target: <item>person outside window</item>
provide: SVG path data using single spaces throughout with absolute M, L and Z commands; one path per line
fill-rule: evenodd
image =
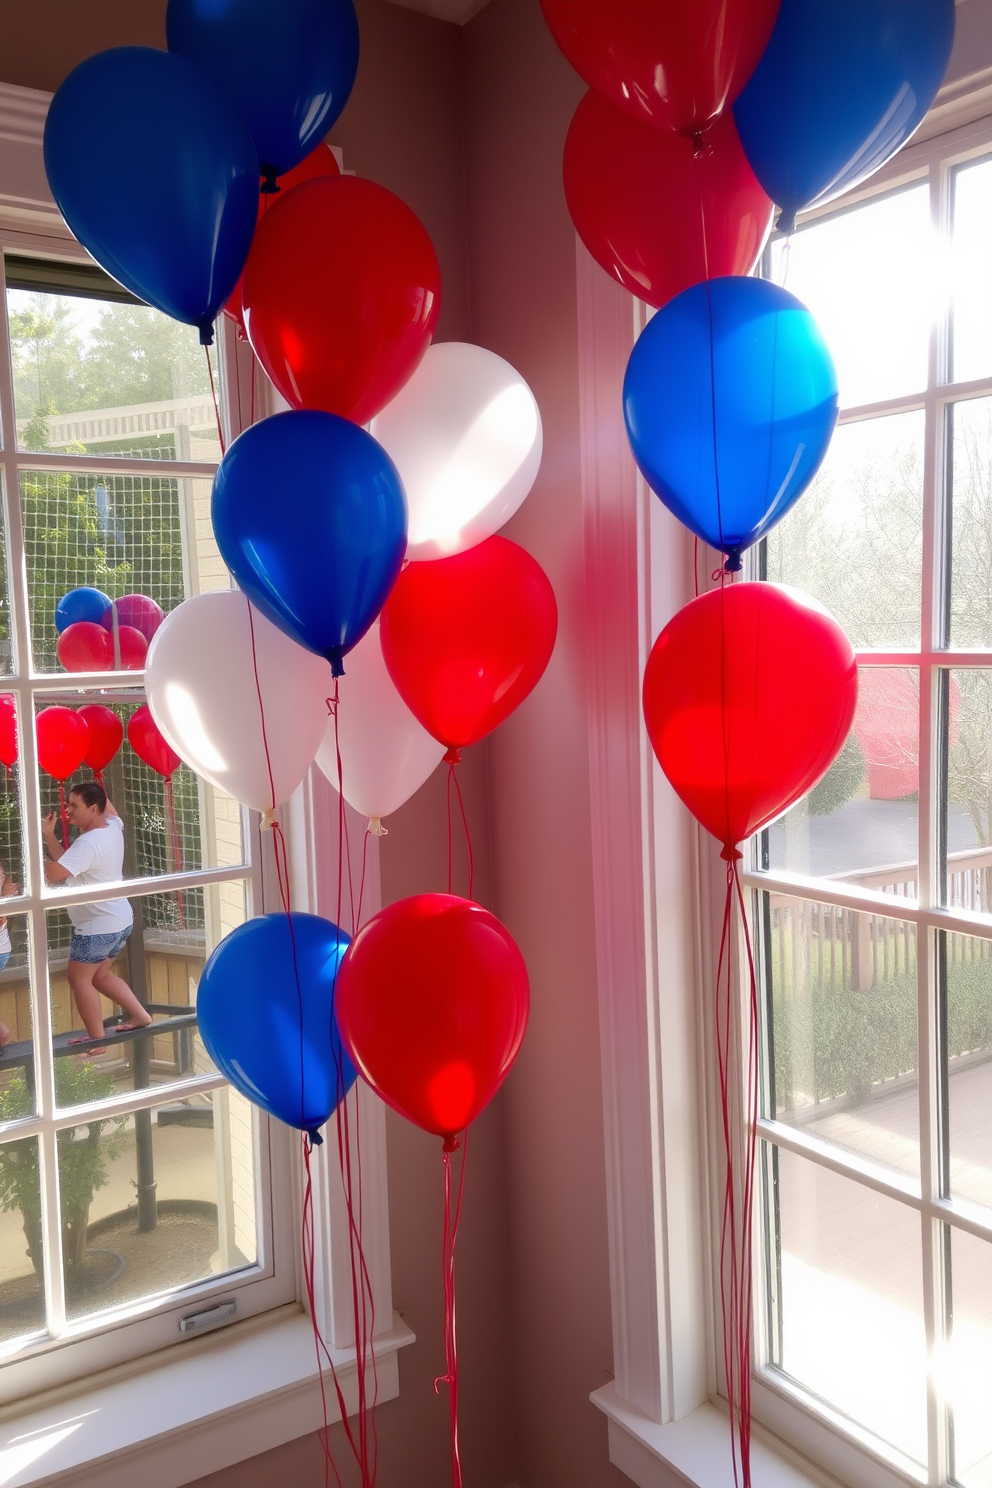
M 114 974 L 113 965 L 132 931 L 133 913 L 127 898 L 116 898 L 67 908 L 73 929 L 66 977 L 87 1032 L 69 1043 L 103 1038 L 104 1030 L 100 993 L 121 1007 L 126 1019 L 117 1026 L 122 1030 L 147 1026 L 153 1020 L 124 980 Z M 46 880 L 51 883 L 96 884 L 115 882 L 122 878 L 124 849 L 123 822 L 97 781 L 88 781 L 70 790 L 67 818 L 80 834 L 67 849 L 56 838 L 56 816 L 54 812 L 43 819 L 42 832 L 49 860 L 45 864 Z

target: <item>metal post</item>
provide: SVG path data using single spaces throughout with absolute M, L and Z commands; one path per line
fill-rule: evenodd
M 139 1232 L 147 1232 L 157 1228 L 157 1207 L 151 1110 L 135 1112 L 136 1180 Z M 134 918 L 132 933 L 127 943 L 128 981 L 139 1002 L 145 1007 L 149 1003 L 144 948 L 144 917 L 142 897 L 137 897 L 132 903 Z M 109 793 L 125 822 L 124 876 L 128 878 L 138 876 L 133 836 L 128 830 L 127 802 L 123 774 L 119 760 L 115 760 L 107 770 Z M 141 1035 L 132 1041 L 133 1085 L 135 1090 L 150 1086 L 151 1035 Z

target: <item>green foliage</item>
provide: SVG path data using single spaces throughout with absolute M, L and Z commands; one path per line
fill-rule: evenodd
M 853 798 L 865 778 L 866 766 L 864 754 L 852 730 L 845 742 L 840 754 L 825 776 L 809 794 L 807 802 L 808 811 L 812 815 L 829 815 Z
M 97 322 L 87 337 L 81 334 L 77 321 L 77 302 L 71 296 L 13 291 L 9 319 L 15 382 L 15 401 L 20 418 L 29 411 L 64 414 L 94 408 L 111 408 L 204 393 L 210 390 L 206 361 L 194 330 L 143 306 L 107 303 L 101 306 Z
M 776 1096 L 779 1106 L 790 1110 L 796 1067 L 800 1063 L 812 1073 L 813 1089 L 802 1093 L 818 1102 L 846 1095 L 860 1102 L 868 1099 L 872 1085 L 917 1068 L 917 981 L 914 969 L 865 990 L 816 988 L 798 998 L 777 990 L 774 999 L 774 1025 Z M 948 967 L 948 1057 L 980 1050 L 992 1050 L 992 959 L 953 964 Z
M 89 1209 L 95 1192 L 108 1182 L 106 1160 L 118 1157 L 125 1149 L 126 1116 L 61 1131 L 57 1134 L 63 1251 L 67 1272 L 80 1265 L 85 1254 Z M 29 1254 L 38 1276 L 42 1275 L 41 1212 L 38 1139 L 28 1138 L 0 1145 L 0 1210 L 21 1212 Z M 92 1063 L 63 1058 L 55 1061 L 55 1083 L 58 1106 L 67 1107 L 108 1098 L 114 1091 L 113 1078 Z M 33 1113 L 33 1103 L 24 1075 L 17 1074 L 0 1095 L 0 1122 L 17 1120 Z M 101 1143 L 101 1135 L 105 1126 L 113 1128 L 110 1140 Z

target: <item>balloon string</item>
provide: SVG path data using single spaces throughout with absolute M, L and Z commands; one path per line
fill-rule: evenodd
M 462 1158 L 456 1200 L 452 1205 L 452 1152 L 447 1141 L 443 1152 L 445 1192 L 442 1260 L 444 1299 L 444 1332 L 446 1363 L 446 1374 L 434 1380 L 435 1393 L 440 1395 L 440 1385 L 448 1384 L 451 1428 L 452 1462 L 452 1488 L 463 1488 L 458 1429 L 458 1375 L 455 1283 L 455 1251 L 463 1201 L 467 1153 L 467 1130 L 462 1137 Z
M 323 1428 L 320 1434 L 325 1456 L 325 1488 L 332 1469 L 338 1486 L 341 1482 L 331 1451 L 322 1359 L 326 1359 L 330 1369 L 347 1440 L 357 1460 L 361 1461 L 348 1416 L 347 1407 L 337 1376 L 332 1357 L 321 1332 L 315 1301 L 315 1236 L 313 1216 L 311 1157 L 314 1135 L 307 1130 L 305 1078 L 304 1003 L 292 909 L 291 878 L 287 846 L 280 822 L 274 818 L 271 824 L 273 848 L 280 902 L 287 919 L 298 1002 L 300 1035 L 300 1126 L 304 1129 L 303 1144 L 306 1181 L 302 1237 L 304 1272 L 317 1361 L 322 1407 Z M 276 796 L 271 755 L 267 735 L 264 704 L 259 675 L 256 640 L 252 606 L 247 599 L 253 672 L 259 710 L 261 735 L 270 789 L 271 811 L 275 810 Z M 350 1185 L 346 1185 L 346 1198 L 350 1208 Z M 364 1378 L 364 1363 L 360 1360 L 360 1378 Z M 343 1083 L 339 1067 L 338 1081 L 339 1093 Z M 360 1424 L 362 1419 L 360 1386 Z
M 69 832 L 67 814 L 67 806 L 63 782 L 60 780 L 58 784 L 63 847 L 67 850 L 69 846 Z
M 720 486 L 717 426 L 717 407 L 715 366 L 714 319 L 709 265 L 704 194 L 701 175 L 701 162 L 703 154 L 697 151 L 695 158 L 695 172 L 700 212 L 702 247 L 708 313 L 711 392 L 711 407 L 713 459 L 718 532 L 722 551 L 725 551 L 722 521 L 722 508 Z
M 355 1340 L 358 1398 L 357 1427 L 357 1444 L 352 1441 L 352 1449 L 359 1467 L 362 1488 L 372 1488 L 375 1478 L 374 1458 L 377 1454 L 377 1437 L 374 1419 L 370 1422 L 370 1411 L 374 1412 L 378 1391 L 377 1364 L 372 1343 L 375 1324 L 374 1297 L 363 1245 L 363 1206 L 362 1202 L 360 1116 L 357 1100 L 354 1108 L 355 1130 L 355 1172 L 352 1165 L 351 1119 L 348 1100 L 343 1097 L 343 1055 L 338 1054 L 338 1099 L 336 1110 L 339 1167 L 347 1212 L 352 1290 L 353 1323 Z M 372 1400 L 367 1395 L 367 1378 L 370 1353 L 373 1377 Z M 357 1205 L 354 1198 L 356 1177 L 358 1196 Z M 375 1439 L 375 1448 L 370 1447 L 370 1435 Z
M 204 347 L 207 363 L 210 388 L 215 414 L 219 443 L 222 456 L 226 453 L 226 448 L 219 406 L 209 348 L 209 346 Z
M 331 1471 L 339 1488 L 343 1485 L 330 1448 L 328 1411 L 324 1377 L 325 1363 L 329 1366 L 342 1420 L 349 1431 L 346 1403 L 330 1353 L 321 1335 L 316 1315 L 315 1260 L 315 1231 L 311 1155 L 312 1145 L 307 1133 L 302 1133 L 302 1146 L 305 1174 L 305 1185 L 301 1236 L 304 1282 L 312 1325 L 318 1377 L 322 1408 L 322 1430 L 317 1432 L 324 1452 L 325 1488 L 329 1488 Z
M 449 763 L 448 775 L 446 783 L 447 842 L 447 893 L 451 896 L 453 889 L 453 855 L 451 789 L 454 767 L 453 763 Z
M 165 813 L 168 830 L 168 842 L 173 871 L 180 874 L 183 870 L 183 863 L 178 825 L 175 810 L 173 785 L 171 775 L 163 778 L 163 794 Z M 182 895 L 182 891 L 176 890 L 175 895 L 179 928 L 185 931 L 186 925 Z
M 742 1488 L 750 1488 L 752 1287 L 752 1237 L 758 1110 L 757 1055 L 757 986 L 754 959 L 739 872 L 740 852 L 725 848 L 725 855 L 734 854 L 727 864 L 727 889 L 717 973 L 716 1022 L 721 1111 L 726 1168 L 720 1247 L 720 1282 L 725 1380 L 731 1426 L 734 1481 Z M 735 896 L 742 916 L 749 967 L 749 994 L 747 1008 L 747 1053 L 744 1070 L 743 1113 L 744 1124 L 743 1173 L 738 1177 L 735 1162 L 734 1104 L 731 1080 L 734 1064 L 734 987 L 730 934 Z
M 466 842 L 468 866 L 468 899 L 473 900 L 474 882 L 474 858 L 468 821 L 460 785 L 454 764 L 449 764 L 449 779 L 453 779 Z M 449 841 L 450 839 L 450 812 L 449 814 Z M 450 857 L 449 859 L 449 876 L 450 874 Z
M 699 595 L 699 537 L 694 535 L 693 565 L 694 597 L 698 599 Z
M 368 825 L 363 838 L 362 861 L 355 930 L 361 928 L 363 905 L 367 871 L 367 860 L 369 840 L 372 833 Z

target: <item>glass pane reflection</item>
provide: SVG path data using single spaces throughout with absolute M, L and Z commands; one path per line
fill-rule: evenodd
M 45 1328 L 44 1270 L 41 1234 L 41 1212 L 38 1141 L 33 1137 L 0 1144 L 0 1343 Z
M 915 924 L 766 892 L 763 896 L 766 933 L 762 965 L 771 1025 L 773 1117 L 913 1176 L 919 1174 L 919 1117 L 916 991 L 917 983 L 917 940 Z
M 859 1184 L 787 1152 L 778 1149 L 778 1258 L 780 1274 L 780 1345 L 773 1362 L 817 1396 L 918 1463 L 926 1462 L 926 1399 L 927 1353 L 922 1300 L 922 1249 L 919 1217 L 914 1211 Z
M 821 470 L 802 499 L 769 534 L 767 542 L 767 578 L 796 586 L 820 600 L 840 623 L 855 646 L 866 648 L 917 648 L 920 642 L 921 618 L 924 413 L 910 412 L 838 426 Z
M 71 1319 L 188 1285 L 254 1263 L 257 1251 L 252 1109 L 234 1092 L 227 1089 L 118 1118 L 110 1117 L 59 1133 L 59 1164 L 67 1313 Z

